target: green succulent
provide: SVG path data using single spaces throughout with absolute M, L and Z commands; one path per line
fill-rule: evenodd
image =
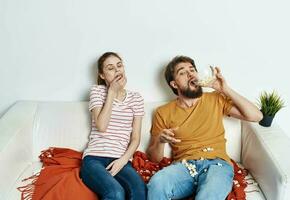
M 284 107 L 284 102 L 281 98 L 277 93 L 276 91 L 268 92 L 265 91 L 261 93 L 259 97 L 259 103 L 260 109 L 264 116 L 265 115 L 270 116 L 274 116 L 280 109 Z

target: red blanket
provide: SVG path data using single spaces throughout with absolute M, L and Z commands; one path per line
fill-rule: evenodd
M 21 198 L 23 200 L 68 200 L 66 199 L 74 200 L 98 200 L 99 198 L 85 186 L 79 176 L 82 157 L 82 153 L 71 149 L 63 148 L 50 148 L 42 152 L 39 157 L 43 165 L 43 167 L 39 174 L 25 179 L 26 180 L 30 179 L 31 183 L 17 189 L 22 193 Z M 170 158 L 163 158 L 160 163 L 154 163 L 148 160 L 147 156 L 144 153 L 137 151 L 133 157 L 132 165 L 141 176 L 146 183 L 148 182 L 151 176 L 159 170 L 171 163 Z M 244 189 L 246 186 L 244 179 L 246 174 L 245 170 L 239 168 L 233 160 L 235 171 L 235 175 L 234 180 L 236 180 L 232 191 L 226 200 L 245 200 L 245 194 Z
M 79 177 L 79 173 L 81 164 L 82 157 L 82 153 L 70 149 L 62 148 L 49 148 L 41 153 L 39 157 L 42 163 L 43 163 L 43 167 L 39 175 L 34 176 L 27 178 L 32 180 L 31 184 L 18 188 L 21 191 L 22 195 L 21 199 L 24 200 L 77 200 L 98 200 L 98 197 L 85 186 L 82 181 Z

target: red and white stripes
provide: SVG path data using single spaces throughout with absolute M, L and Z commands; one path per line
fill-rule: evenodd
M 83 156 L 90 155 L 106 157 L 111 157 L 118 158 L 122 156 L 127 149 L 129 143 L 132 130 L 132 123 L 135 116 L 144 116 L 144 101 L 142 97 L 139 93 L 126 90 L 126 96 L 123 102 L 117 101 L 119 100 L 114 100 L 112 110 L 111 116 L 106 132 L 99 132 L 96 127 L 94 120 L 92 120 L 91 133 L 89 138 L 89 142 L 87 148 L 84 152 Z M 90 95 L 89 110 L 92 111 L 96 107 L 102 107 L 106 99 L 107 94 L 107 90 L 106 86 L 102 85 L 93 85 L 91 89 Z

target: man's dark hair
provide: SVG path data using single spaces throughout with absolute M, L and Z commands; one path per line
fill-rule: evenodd
M 165 78 L 167 82 L 167 83 L 170 87 L 174 93 L 174 94 L 178 95 L 178 93 L 177 89 L 173 88 L 170 84 L 170 82 L 174 80 L 174 70 L 176 66 L 180 63 L 191 63 L 195 70 L 197 71 L 194 61 L 194 60 L 189 57 L 185 56 L 176 56 L 170 61 L 166 67 L 165 74 Z

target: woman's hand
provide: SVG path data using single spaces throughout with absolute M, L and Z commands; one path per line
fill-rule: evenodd
M 115 92 L 121 91 L 125 87 L 127 80 L 124 74 L 122 75 L 123 74 L 120 74 L 116 75 L 116 76 L 109 85 L 109 89 Z
M 123 157 L 120 158 L 115 160 L 109 164 L 106 168 L 112 176 L 114 176 L 128 163 L 128 159 L 127 159 Z
M 219 92 L 223 93 L 227 90 L 228 86 L 223 76 L 222 76 L 220 68 L 216 67 L 214 68 L 211 66 L 212 71 L 215 78 L 213 81 L 209 83 L 208 87 L 210 87 L 214 89 Z

